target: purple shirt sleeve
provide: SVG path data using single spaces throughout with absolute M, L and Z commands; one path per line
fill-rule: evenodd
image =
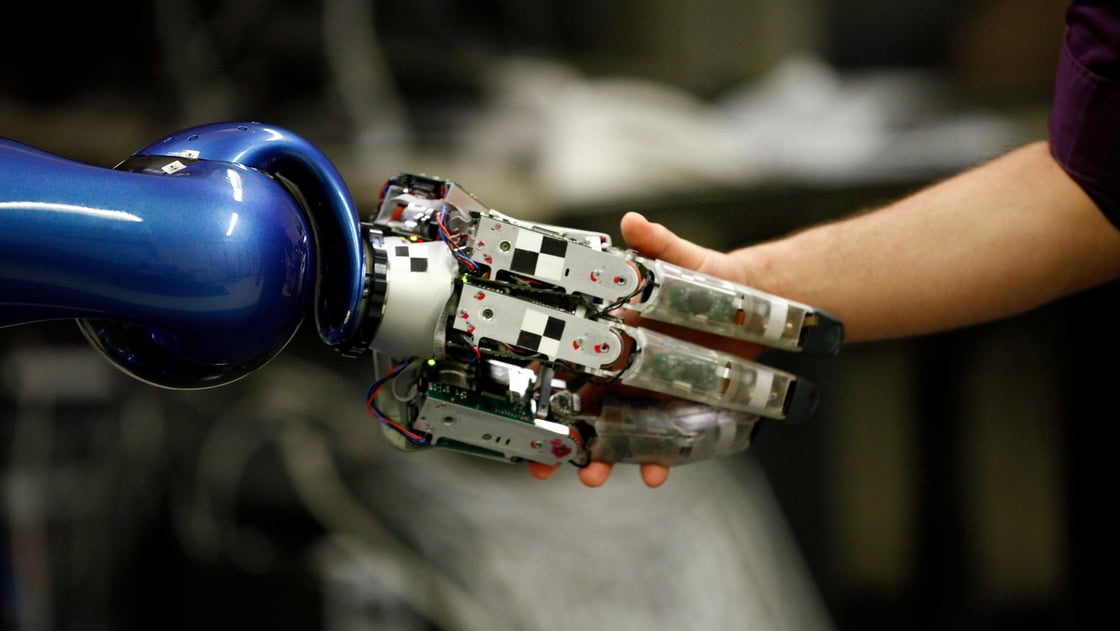
M 1054 158 L 1085 191 L 1114 225 L 1120 230 L 1120 3 L 1115 0 L 1071 0 L 1066 11 L 1066 32 L 1058 63 L 1053 104 L 1049 120 L 1050 147 Z

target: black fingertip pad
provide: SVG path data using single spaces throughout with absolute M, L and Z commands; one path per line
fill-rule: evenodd
M 764 417 L 760 417 L 755 423 L 751 429 L 750 440 L 750 444 L 753 444 L 757 439 L 761 432 L 761 427 L 769 421 Z
M 827 312 L 816 310 L 814 314 L 819 322 L 814 326 L 806 327 L 802 347 L 804 352 L 823 355 L 838 355 L 844 340 L 844 327 L 841 321 Z
M 799 379 L 792 383 L 790 387 L 792 391 L 789 394 L 785 411 L 785 421 L 793 423 L 804 423 L 814 414 L 819 402 L 819 395 L 817 387 L 811 382 Z

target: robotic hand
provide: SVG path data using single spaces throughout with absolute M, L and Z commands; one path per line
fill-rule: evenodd
M 369 410 L 382 420 L 395 444 L 407 448 L 435 445 L 502 460 L 585 464 L 591 460 L 675 465 L 730 454 L 746 448 L 760 419 L 806 419 L 817 405 L 814 385 L 785 372 L 629 323 L 626 314 L 786 350 L 831 354 L 838 351 L 844 337 L 840 322 L 820 310 L 614 247 L 607 235 L 521 221 L 486 207 L 455 182 L 404 173 L 388 180 L 382 188 L 377 213 L 367 234 L 385 279 L 373 309 L 380 313 L 380 326 L 370 343 L 376 355 L 394 365 L 369 391 Z M 581 386 L 615 384 L 668 397 L 670 401 L 607 397 L 593 410 L 584 410 Z
M 262 367 L 282 350 L 311 310 L 323 341 L 349 358 L 372 352 L 377 378 L 366 393 L 366 407 L 381 423 L 392 444 L 406 450 L 440 447 L 500 461 L 586 464 L 591 460 L 676 465 L 742 451 L 762 419 L 800 419 L 811 415 L 817 400 L 812 384 L 780 370 L 629 323 L 628 314 L 784 350 L 831 354 L 839 351 L 844 331 L 839 321 L 818 309 L 613 247 L 607 235 L 521 221 L 488 208 L 452 181 L 405 173 L 388 179 L 369 221 L 360 220 L 342 178 L 322 152 L 288 130 L 256 123 L 218 123 L 180 131 L 142 149 L 112 169 L 82 165 L 0 138 L 0 323 L 0 327 L 50 319 L 75 319 L 92 344 L 127 374 L 156 386 L 181 389 L 215 387 L 235 381 Z M 615 384 L 662 396 L 657 404 L 609 394 L 587 406 L 584 387 Z

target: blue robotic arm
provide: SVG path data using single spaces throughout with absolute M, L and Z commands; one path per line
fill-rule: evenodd
M 294 335 L 312 304 L 321 338 L 330 345 L 345 346 L 358 327 L 366 265 L 354 205 L 336 169 L 319 150 L 287 130 L 254 123 L 213 124 L 177 133 L 143 148 L 111 170 L 78 163 L 0 138 L 0 325 L 7 326 L 42 320 L 75 318 L 90 341 L 124 371 L 145 382 L 171 388 L 197 388 L 224 385 L 251 373 L 275 356 Z
M 350 358 L 372 351 L 377 379 L 366 394 L 366 407 L 380 422 L 392 445 L 408 450 L 437 446 L 497 460 L 584 464 L 592 460 L 673 465 L 734 453 L 746 448 L 761 418 L 805 418 L 815 408 L 815 388 L 793 375 L 630 324 L 622 312 L 792 351 L 836 353 L 842 341 L 842 325 L 824 311 L 614 248 L 606 235 L 524 222 L 489 209 L 452 181 L 403 173 L 387 180 L 376 210 L 362 222 L 344 182 L 327 157 L 305 140 L 281 127 L 236 121 L 185 129 L 144 147 L 112 169 L 78 163 L 0 138 L 0 327 L 73 318 L 93 345 L 128 375 L 157 386 L 182 390 L 228 385 L 262 367 L 285 347 L 310 312 L 323 342 Z M 582 387 L 613 383 L 670 396 L 653 405 L 607 397 L 592 408 L 582 403 Z

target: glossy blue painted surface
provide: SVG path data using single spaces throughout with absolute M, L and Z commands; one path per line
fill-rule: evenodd
M 226 162 L 248 166 L 285 179 L 296 186 L 304 199 L 313 223 L 319 254 L 315 316 L 320 335 L 327 344 L 336 345 L 350 337 L 358 326 L 365 270 L 365 261 L 360 239 L 357 213 L 348 188 L 331 161 L 317 148 L 303 138 L 285 129 L 255 122 L 224 122 L 205 125 L 180 131 L 137 151 L 134 155 L 194 156 L 202 160 Z
M 51 319 L 76 318 L 93 344 L 125 371 L 144 381 L 174 389 L 220 386 L 258 369 L 285 346 L 315 302 L 322 338 L 332 341 L 344 338 L 352 328 L 364 273 L 357 223 L 348 192 L 323 154 L 289 132 L 255 124 L 221 124 L 185 131 L 137 153 L 165 155 L 169 158 L 132 158 L 112 170 L 78 163 L 0 138 L 0 327 Z M 329 239 L 331 282 L 324 282 L 316 299 L 316 273 L 324 274 L 315 238 Z M 307 203 L 304 209 L 280 180 L 260 171 L 272 170 L 297 185 Z

